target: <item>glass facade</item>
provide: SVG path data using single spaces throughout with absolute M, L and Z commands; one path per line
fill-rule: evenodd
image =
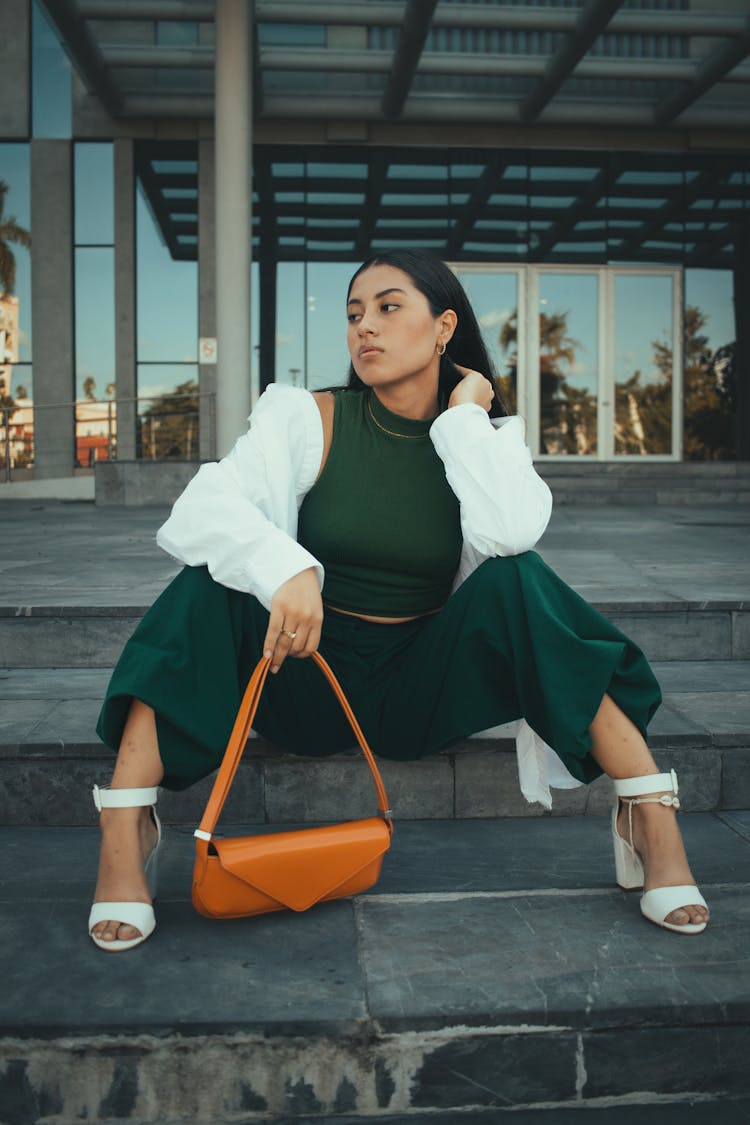
M 732 275 L 729 270 L 685 270 L 684 325 L 684 457 L 690 460 L 732 460 L 735 454 L 735 416 L 737 404 L 737 387 L 735 317 Z
M 29 148 L 27 144 L 0 143 L 0 244 L 3 250 L 0 277 L 0 479 L 6 479 L 8 472 L 23 475 L 33 462 L 33 387 L 31 297 L 31 254 L 25 242 L 31 228 Z
M 599 276 L 595 273 L 540 272 L 538 286 L 538 355 L 539 453 L 551 455 L 595 455 L 599 449 L 598 430 L 599 383 L 601 374 L 598 333 L 599 317 Z
M 72 83 L 70 63 L 41 5 L 35 1 L 32 5 L 32 136 L 43 138 L 71 138 L 72 124 L 71 87 Z
M 669 455 L 672 451 L 672 426 L 674 402 L 674 280 L 671 275 L 631 272 L 615 274 L 614 305 L 615 453 L 619 455 Z
M 363 144 L 349 140 L 343 144 L 257 144 L 254 150 L 251 374 L 313 389 L 342 383 L 348 370 L 343 305 L 348 280 L 359 262 L 382 249 L 424 247 L 452 264 L 470 294 L 509 409 L 524 414 L 534 455 L 553 458 L 733 458 L 736 447 L 737 377 L 733 278 L 750 220 L 750 158 L 745 149 L 607 149 Z M 199 447 L 199 271 L 206 264 L 210 293 L 214 262 L 198 263 L 198 141 L 159 139 L 150 123 L 134 142 L 135 256 L 135 328 L 132 346 L 137 376 L 137 456 L 194 459 Z M 113 143 L 102 141 L 84 112 L 81 137 L 75 133 L 71 63 L 42 4 L 31 3 L 31 137 L 68 142 L 73 157 L 72 312 L 75 332 L 76 468 L 116 454 L 115 184 Z M 259 68 L 256 97 L 318 100 L 330 106 L 381 105 L 393 77 L 389 64 L 400 30 L 379 20 L 376 26 L 329 27 L 301 14 L 299 23 L 258 23 Z M 451 26 L 438 11 L 409 94 L 421 106 L 494 103 L 500 112 L 531 97 L 544 62 L 571 31 L 581 6 L 553 3 L 538 8 L 568 13 L 571 26 L 514 29 L 466 24 Z M 192 99 L 198 105 L 213 92 L 214 23 L 210 17 L 161 20 L 123 13 L 113 20 L 94 5 L 80 17 L 92 41 L 99 45 L 110 89 L 123 99 Z M 29 144 L 0 141 L 3 241 L 11 251 L 16 278 L 0 281 L 0 377 L 6 439 L 10 409 L 27 437 L 11 453 L 20 468 L 32 461 L 33 391 L 30 252 L 12 233 L 31 229 Z M 622 22 L 595 41 L 578 70 L 562 84 L 561 99 L 588 105 L 619 92 L 631 111 L 660 105 L 666 79 L 649 63 L 680 64 L 683 84 L 716 45 L 687 31 L 635 33 L 626 4 Z M 700 112 L 743 107 L 746 89 L 736 73 L 704 94 Z M 275 316 L 261 308 L 259 277 L 276 278 Z M 637 9 L 645 20 L 665 6 L 645 0 Z M 489 64 L 497 55 L 514 61 L 505 72 Z M 258 372 L 261 328 L 267 371 Z M 200 135 L 191 128 L 170 130 L 171 137 Z M 84 81 L 93 106 L 97 91 Z
M 113 148 L 111 143 L 89 143 L 77 142 L 74 151 L 75 196 L 74 203 L 74 219 L 75 241 L 78 246 L 101 246 L 114 244 L 114 179 Z
M 414 148 L 406 159 L 403 148 L 261 145 L 253 152 L 258 181 L 265 187 L 254 199 L 254 226 L 274 229 L 278 261 L 360 261 L 371 252 L 394 246 L 421 246 L 455 262 L 583 264 L 661 264 L 700 268 L 731 268 L 737 233 L 750 212 L 750 156 L 744 153 L 724 154 L 464 148 Z M 165 228 L 169 232 L 177 205 L 164 190 L 162 200 Z
M 523 331 L 519 336 L 519 316 L 525 324 L 524 306 L 520 303 L 523 296 L 523 278 L 518 271 L 489 268 L 469 271 L 457 268 L 456 272 L 470 300 L 478 321 L 486 347 L 500 381 L 505 405 L 510 413 L 518 412 L 519 395 L 518 376 L 525 366 L 525 339 Z
M 155 218 L 149 193 L 151 182 L 147 174 L 139 176 L 136 197 L 136 277 L 138 417 L 136 455 L 147 459 L 196 459 L 199 449 L 198 298 L 198 270 L 196 261 L 175 259 Z M 196 167 L 177 166 L 165 160 L 173 176 L 195 176 Z M 188 193 L 187 198 L 194 199 L 193 189 L 176 187 L 173 192 Z
M 116 402 L 114 243 L 114 187 L 113 146 L 108 143 L 76 143 L 73 154 L 74 182 L 74 235 L 75 383 L 76 419 L 75 464 L 78 469 L 91 468 L 97 460 L 112 459 L 116 453 Z

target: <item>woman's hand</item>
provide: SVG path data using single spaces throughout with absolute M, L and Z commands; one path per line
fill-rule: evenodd
M 451 393 L 448 404 L 448 408 L 466 403 L 474 403 L 480 406 L 488 412 L 491 408 L 494 393 L 492 384 L 486 377 L 479 372 L 461 366 L 456 364 L 458 371 L 462 374 L 462 378 Z
M 287 655 L 306 658 L 318 649 L 323 618 L 323 605 L 316 572 L 313 567 L 299 573 L 281 585 L 275 593 L 271 603 L 269 624 L 263 647 L 264 657 L 272 657 L 271 672 L 276 674 Z

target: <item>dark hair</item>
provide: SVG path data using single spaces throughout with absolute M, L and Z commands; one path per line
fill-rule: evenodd
M 373 255 L 358 268 L 350 281 L 347 298 L 357 277 L 372 266 L 388 265 L 403 271 L 427 300 L 433 317 L 437 317 L 448 308 L 457 314 L 457 326 L 444 354 L 440 359 L 438 388 L 441 402 L 446 406 L 450 394 L 462 377 L 455 364 L 470 368 L 483 374 L 493 386 L 493 401 L 489 412 L 491 417 L 504 416 L 508 413 L 501 396 L 494 366 L 487 351 L 477 320 L 467 296 L 457 277 L 440 259 L 423 251 L 413 250 L 389 250 Z M 347 386 L 353 389 L 366 389 L 351 363 L 349 370 Z

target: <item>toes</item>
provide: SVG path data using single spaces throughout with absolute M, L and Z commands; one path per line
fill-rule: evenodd
M 682 907 L 671 912 L 664 920 L 674 925 L 685 925 L 691 923 L 691 918 L 687 910 Z
M 672 925 L 682 926 L 690 924 L 700 924 L 707 923 L 709 915 L 705 908 L 695 905 L 691 905 L 672 911 L 664 920 Z
M 92 934 L 99 939 L 108 942 L 119 940 L 132 940 L 140 936 L 140 931 L 136 928 L 130 925 L 120 923 L 116 921 L 107 921 L 99 923 L 91 929 Z
M 126 924 L 120 924 L 117 934 L 118 940 L 132 940 L 141 936 L 140 931 L 134 926 Z

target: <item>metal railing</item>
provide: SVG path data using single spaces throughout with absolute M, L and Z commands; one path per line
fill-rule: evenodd
M 62 414 L 57 423 L 45 427 L 44 442 L 46 452 L 68 463 L 68 472 L 72 474 L 92 473 L 95 462 L 118 460 L 118 446 L 127 448 L 138 460 L 201 460 L 203 446 L 212 456 L 215 430 L 215 392 L 189 392 L 154 396 L 126 396 L 102 400 L 81 399 L 47 403 L 25 402 L 12 406 L 0 406 L 0 481 L 7 483 L 32 477 L 35 458 L 35 421 L 39 421 L 39 413 L 54 410 L 73 414 Z M 70 464 L 70 429 L 73 424 L 73 458 Z

